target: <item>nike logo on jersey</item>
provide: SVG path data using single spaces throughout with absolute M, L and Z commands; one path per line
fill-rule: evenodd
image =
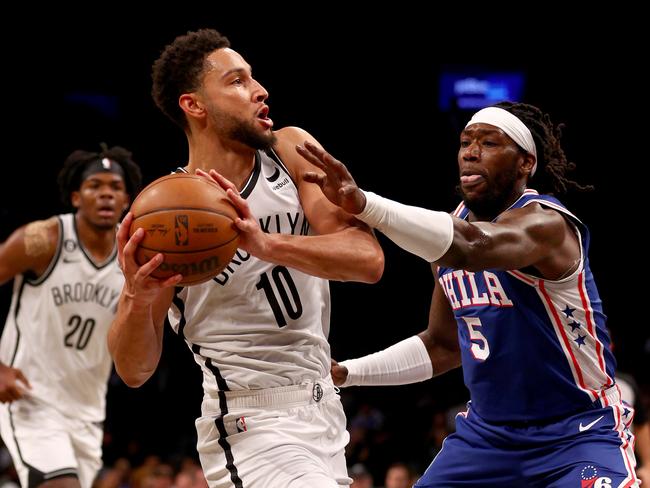
M 602 419 L 603 419 L 604 416 L 601 416 L 595 420 L 584 426 L 583 427 L 582 422 L 580 422 L 579 427 L 579 432 L 583 432 L 590 429 L 592 427 Z
M 267 181 L 271 182 L 271 183 L 277 180 L 280 175 L 280 171 L 279 168 L 276 167 L 274 172 L 271 176 L 267 177 L 266 176 Z
M 63 263 L 75 263 L 79 262 L 79 259 L 71 259 L 67 257 L 64 257 L 63 259 Z

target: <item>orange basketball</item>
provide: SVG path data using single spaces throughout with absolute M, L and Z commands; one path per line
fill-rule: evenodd
M 179 173 L 162 177 L 152 182 L 135 198 L 130 210 L 134 216 L 129 232 L 130 236 L 140 227 L 146 231 L 136 254 L 136 260 L 141 266 L 158 253 L 164 254 L 164 261 L 151 275 L 156 278 L 164 279 L 179 273 L 184 276 L 179 285 L 195 285 L 209 280 L 220 273 L 230 262 L 239 245 L 239 231 L 233 223 L 238 214 L 222 187 L 200 176 Z

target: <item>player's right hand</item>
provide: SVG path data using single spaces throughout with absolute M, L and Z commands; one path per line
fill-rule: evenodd
M 337 361 L 331 358 L 331 368 L 330 372 L 335 386 L 340 386 L 346 381 L 348 374 L 348 369 L 344 366 L 340 366 Z
M 129 229 L 134 216 L 130 211 L 124 218 L 118 229 L 117 236 L 118 264 L 125 278 L 124 293 L 128 297 L 146 305 L 154 301 L 162 290 L 175 285 L 182 280 L 182 274 L 177 274 L 164 280 L 154 278 L 149 275 L 162 263 L 164 258 L 162 253 L 158 253 L 140 267 L 135 258 L 137 249 L 144 236 L 144 230 L 140 227 L 129 238 Z
M 0 402 L 6 403 L 18 400 L 24 397 L 28 389 L 31 389 L 31 385 L 20 369 L 10 367 L 0 363 Z

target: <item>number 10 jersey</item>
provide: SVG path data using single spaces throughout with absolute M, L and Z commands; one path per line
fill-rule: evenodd
M 213 279 L 203 284 L 177 289 L 169 313 L 170 322 L 174 330 L 186 340 L 203 372 L 206 398 L 216 398 L 219 391 L 273 388 L 298 384 L 307 380 L 318 380 L 329 375 L 330 350 L 327 338 L 329 333 L 330 301 L 328 281 L 301 272 L 295 269 L 262 261 L 240 249 L 224 271 Z M 309 235 L 309 225 L 300 202 L 297 188 L 288 171 L 275 153 L 257 151 L 253 172 L 241 192 L 264 232 L 300 235 Z

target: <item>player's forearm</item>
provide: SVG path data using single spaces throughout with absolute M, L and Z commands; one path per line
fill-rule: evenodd
M 154 324 L 150 307 L 138 307 L 127 297 L 123 293 L 118 308 L 118 313 L 109 330 L 108 337 L 108 347 L 114 361 L 117 373 L 128 386 L 133 387 L 141 386 L 154 372 L 160 359 L 162 348 L 162 330 Z
M 427 329 L 418 335 L 426 347 L 432 366 L 434 378 L 435 377 L 461 366 L 461 356 L 455 334 L 449 337 L 440 334 L 436 334 Z
M 272 234 L 268 236 L 267 249 L 264 256 L 257 256 L 261 259 L 294 268 L 306 273 L 330 280 L 375 283 L 382 277 L 384 265 L 384 255 L 376 239 L 367 231 L 355 227 L 351 227 L 335 233 L 316 236 L 297 236 L 281 234 Z
M 387 385 L 397 385 L 408 384 L 423 381 L 433 376 L 433 368 L 426 348 L 422 340 L 417 336 L 412 336 L 381 351 L 363 357 L 340 362 L 339 366 L 347 368 L 347 376 L 345 382 L 340 386 Z
M 364 192 L 366 199 L 366 204 L 362 212 L 354 217 L 379 230 L 399 246 L 407 251 L 420 257 L 430 262 L 434 262 L 444 255 L 452 243 L 454 226 L 451 216 L 446 213 L 402 204 L 382 197 L 371 192 Z

